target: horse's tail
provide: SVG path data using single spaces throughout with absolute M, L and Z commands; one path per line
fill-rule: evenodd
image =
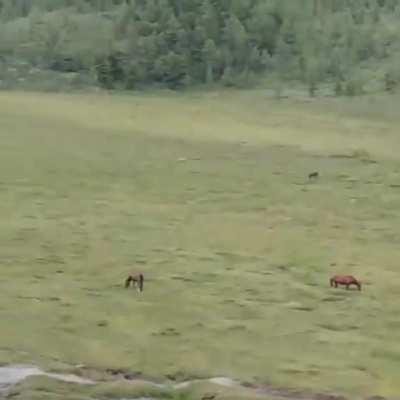
M 362 287 L 362 285 L 361 281 L 356 281 L 357 283 L 356 282 L 358 289 L 359 290 L 361 291 Z
M 332 278 L 334 277 L 330 278 L 330 286 L 333 287 L 334 285 L 334 278 Z

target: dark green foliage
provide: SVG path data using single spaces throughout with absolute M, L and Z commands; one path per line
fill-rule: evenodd
M 364 89 L 363 87 L 363 83 L 361 80 L 357 79 L 349 79 L 345 84 L 345 88 L 344 93 L 348 96 L 352 97 L 354 96 L 363 94 Z
M 111 89 L 115 88 L 117 84 L 125 82 L 126 77 L 126 73 L 124 70 L 125 61 L 124 56 L 122 53 L 115 52 L 115 53 L 110 54 L 103 58 L 98 60 L 95 66 L 95 70 L 98 82 L 106 89 Z
M 399 83 L 399 76 L 400 74 L 396 71 L 389 71 L 387 72 L 386 72 L 384 77 L 385 89 L 387 92 L 392 93 L 394 92 Z
M 49 67 L 53 70 L 63 72 L 77 72 L 81 71 L 85 69 L 82 63 L 79 59 L 75 59 L 70 57 L 59 57 L 61 58 L 57 58 L 52 62 L 50 63 Z
M 342 81 L 338 79 L 337 81 L 336 79 L 335 85 L 334 92 L 335 90 L 335 95 L 338 96 L 338 97 L 343 95 L 343 85 Z
M 93 70 L 100 85 L 106 88 L 119 88 L 132 89 L 139 86 L 157 84 L 176 89 L 189 84 L 220 82 L 229 86 L 246 86 L 256 74 L 272 74 L 282 82 L 292 79 L 300 79 L 307 86 L 311 97 L 317 91 L 319 83 L 328 80 L 338 83 L 347 79 L 361 63 L 390 57 L 395 50 L 400 37 L 400 30 L 388 29 L 387 20 L 399 15 L 400 0 L 362 0 L 346 1 L 310 0 L 304 3 L 291 0 L 0 0 L 0 54 L 14 54 L 38 65 L 45 65 L 57 71 L 70 72 Z M 352 95 L 361 91 L 355 82 L 336 85 L 336 93 Z M 391 91 L 397 83 L 388 71 L 384 82 L 386 90 Z M 12 28 L 18 22 L 20 28 Z

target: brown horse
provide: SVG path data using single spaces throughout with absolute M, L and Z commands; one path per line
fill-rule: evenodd
M 140 274 L 129 275 L 125 281 L 125 288 L 128 288 L 132 283 L 132 286 L 136 286 L 139 292 L 142 292 L 143 290 L 144 277 L 142 273 L 138 273 Z
M 339 284 L 340 285 L 345 285 L 347 290 L 352 285 L 353 285 L 357 286 L 358 290 L 361 290 L 361 282 L 357 280 L 354 276 L 348 275 L 334 275 L 330 280 L 330 286 L 333 287 L 337 288 Z

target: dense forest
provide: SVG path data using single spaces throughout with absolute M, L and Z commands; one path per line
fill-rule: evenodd
M 218 83 L 229 86 L 247 86 L 264 76 L 282 82 L 296 80 L 305 83 L 312 96 L 320 83 L 329 81 L 335 88 L 336 94 L 356 94 L 363 91 L 365 75 L 362 70 L 367 68 L 372 78 L 381 79 L 383 87 L 389 91 L 395 90 L 400 76 L 400 0 L 0 0 L 0 54 L 3 64 L 11 59 L 24 61 L 33 67 L 92 76 L 104 88 L 134 89 L 152 85 L 166 86 L 175 89 L 192 85 Z

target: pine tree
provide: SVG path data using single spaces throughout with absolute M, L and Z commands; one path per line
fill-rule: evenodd
M 208 39 L 205 44 L 204 47 L 203 51 L 206 69 L 205 78 L 206 83 L 210 83 L 214 81 L 214 69 L 217 62 L 218 57 L 218 53 L 217 48 L 213 40 L 212 39 Z
M 199 22 L 207 33 L 208 37 L 215 41 L 219 39 L 220 30 L 218 17 L 217 12 L 213 4 L 208 0 L 203 0 L 200 9 L 200 15 Z

